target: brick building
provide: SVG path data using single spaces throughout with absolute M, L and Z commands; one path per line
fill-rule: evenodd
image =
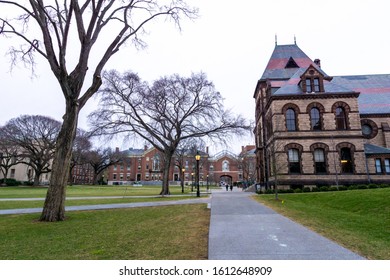
M 264 72 L 257 84 L 254 94 L 256 105 L 256 125 L 255 129 L 256 141 L 256 173 L 257 181 L 266 185 L 278 185 L 286 188 L 291 187 L 364 183 L 377 183 L 390 182 L 390 75 L 330 76 L 321 68 L 320 59 L 312 60 L 294 43 L 293 45 L 276 45 Z
M 144 149 L 135 149 L 131 148 L 123 152 L 127 155 L 124 161 L 115 165 L 109 167 L 107 173 L 107 181 L 109 185 L 129 185 L 139 181 L 145 184 L 161 184 L 162 178 L 163 156 L 154 148 L 149 148 L 145 146 Z M 238 156 L 225 150 L 213 156 L 209 156 L 208 148 L 204 151 L 199 152 L 201 157 L 199 163 L 199 172 L 200 184 L 206 185 L 208 183 L 213 184 L 223 181 L 232 184 L 248 180 L 251 174 L 249 166 L 254 166 L 254 146 L 242 147 L 242 151 Z M 182 155 L 175 156 L 172 161 L 169 173 L 170 184 L 179 184 L 183 176 L 186 185 L 195 182 L 196 165 L 195 154 L 190 152 L 183 152 Z

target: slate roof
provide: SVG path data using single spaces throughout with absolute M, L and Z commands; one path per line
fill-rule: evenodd
M 364 146 L 365 154 L 369 155 L 390 154 L 390 149 L 378 146 L 371 144 L 364 144 Z
M 260 80 L 268 80 L 273 88 L 279 88 L 272 94 L 277 95 L 306 94 L 299 85 L 300 77 L 311 64 L 327 78 L 327 74 L 316 64 L 295 44 L 293 45 L 276 45 L 274 50 L 263 74 Z M 338 94 L 354 92 L 360 92 L 358 100 L 359 104 L 359 109 L 361 114 L 390 114 L 390 74 L 383 74 L 381 75 L 366 75 L 344 76 L 336 76 L 330 81 L 324 80 L 324 84 L 325 94 Z M 291 57 L 298 67 L 288 68 L 285 66 L 291 62 Z

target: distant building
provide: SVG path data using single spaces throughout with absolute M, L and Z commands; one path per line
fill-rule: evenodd
M 256 125 L 255 129 L 256 143 L 256 177 L 258 182 L 271 186 L 276 184 L 286 188 L 293 188 L 305 186 L 342 185 L 390 182 L 390 75 L 330 76 L 323 70 L 319 59 L 312 60 L 294 43 L 293 45 L 276 45 L 263 74 L 257 83 L 254 95 L 256 106 Z M 360 67 L 357 60 L 356 67 Z
M 128 185 L 137 182 L 142 182 L 146 184 L 160 184 L 162 180 L 163 155 L 154 148 L 147 148 L 145 145 L 144 149 L 135 149 L 131 148 L 123 152 L 127 154 L 126 159 L 122 162 L 108 168 L 107 179 L 109 185 Z M 208 150 L 199 152 L 201 157 L 199 164 L 199 174 L 200 184 L 214 183 L 218 183 L 222 181 L 232 184 L 240 183 L 244 180 L 243 161 L 250 159 L 253 163 L 254 155 L 254 145 L 245 149 L 238 156 L 227 151 L 223 151 L 213 156 L 209 156 Z M 180 184 L 182 177 L 187 185 L 195 181 L 196 167 L 195 153 L 187 152 L 183 152 L 183 154 L 178 153 L 172 160 L 169 175 L 170 184 Z

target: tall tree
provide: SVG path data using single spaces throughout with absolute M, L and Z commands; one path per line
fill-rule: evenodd
M 207 137 L 227 142 L 229 135 L 239 135 L 251 128 L 241 116 L 235 116 L 223 107 L 223 99 L 220 93 L 215 90 L 214 86 L 206 77 L 205 73 L 193 74 L 189 77 L 183 77 L 176 75 L 160 78 L 150 85 L 139 78 L 137 74 L 130 72 L 121 74 L 116 71 L 104 72 L 104 86 L 101 90 L 102 96 L 99 109 L 90 115 L 91 123 L 97 134 L 113 135 L 119 133 L 124 133 L 135 135 L 151 144 L 164 155 L 163 180 L 161 195 L 169 194 L 169 169 L 172 158 L 180 142 L 187 139 Z
M 12 119 L 6 123 L 3 129 L 4 135 L 13 145 L 18 147 L 20 156 L 23 158 L 22 162 L 31 167 L 34 171 L 34 186 L 39 185 L 41 175 L 51 171 L 51 164 L 54 157 L 54 153 L 56 145 L 56 140 L 61 126 L 60 122 L 48 117 L 37 115 L 29 116 L 31 115 L 24 115 L 17 118 Z
M 59 221 L 65 219 L 65 194 L 72 149 L 78 121 L 79 112 L 101 86 L 101 72 L 111 57 L 118 52 L 125 43 L 132 39 L 137 43 L 143 44 L 139 36 L 144 30 L 147 24 L 158 17 L 165 16 L 179 25 L 182 16 L 193 17 L 197 15 L 197 10 L 187 6 L 183 0 L 88 0 L 80 1 L 76 0 L 52 1 L 37 0 L 21 1 L 0 1 L 1 10 L 7 6 L 15 7 L 22 14 L 14 20 L 0 17 L 0 34 L 7 38 L 13 36 L 19 39 L 24 43 L 19 48 L 11 47 L 10 52 L 16 64 L 19 59 L 33 67 L 35 62 L 34 55 L 39 53 L 49 64 L 52 72 L 60 85 L 65 101 L 65 112 L 61 129 L 57 142 L 50 183 L 40 221 Z M 97 56 L 97 61 L 92 61 L 92 55 Z

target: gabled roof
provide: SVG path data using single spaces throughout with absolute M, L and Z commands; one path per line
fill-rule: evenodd
M 291 45 L 276 45 L 274 50 L 263 74 L 261 79 L 288 79 L 292 77 L 299 69 L 307 69 L 311 64 L 315 65 L 315 63 L 295 44 Z M 293 66 L 294 62 L 298 67 L 285 67 L 288 66 Z M 322 72 L 323 72 L 319 67 L 317 69 Z M 325 77 L 327 74 L 323 73 Z
M 390 74 L 372 75 L 335 76 L 331 81 L 329 76 L 315 63 L 295 44 L 293 45 L 276 45 L 274 50 L 263 74 L 260 80 L 267 80 L 275 90 L 273 92 L 274 95 L 286 95 L 305 94 L 299 84 L 301 77 L 310 66 L 315 67 L 324 77 L 324 94 L 360 93 L 358 98 L 360 114 L 390 114 Z

